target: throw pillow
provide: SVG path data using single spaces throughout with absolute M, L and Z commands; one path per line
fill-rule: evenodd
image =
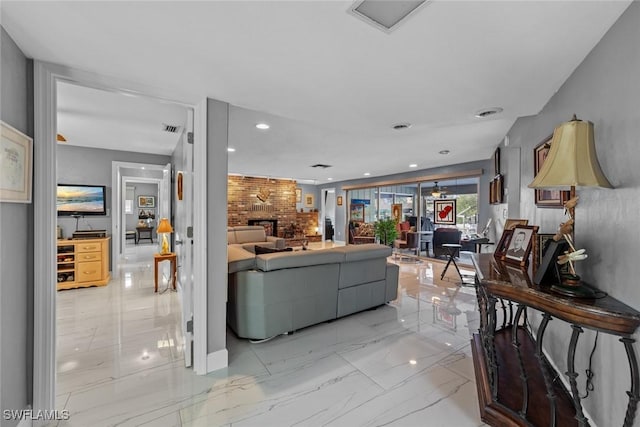
M 263 246 L 255 245 L 254 250 L 256 255 L 272 253 L 284 252 L 293 250 L 293 248 L 278 249 L 265 247 Z

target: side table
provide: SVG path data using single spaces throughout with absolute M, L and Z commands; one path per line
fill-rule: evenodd
M 173 285 L 173 290 L 176 290 L 177 264 L 177 255 L 174 253 L 163 254 L 155 253 L 154 256 L 154 292 L 158 292 L 158 263 L 165 261 L 169 261 L 171 265 L 171 274 Z M 168 284 L 166 289 L 163 292 L 170 289 L 169 284 Z
M 462 281 L 464 281 L 463 277 L 455 260 L 456 249 L 457 250 L 463 246 L 459 244 L 442 244 L 442 247 L 446 249 L 448 253 L 449 258 L 447 263 L 441 274 L 441 280 L 443 279 L 450 264 L 453 263 Z

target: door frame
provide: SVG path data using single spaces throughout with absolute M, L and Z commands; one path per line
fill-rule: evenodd
M 124 175 L 122 169 L 139 169 L 144 167 L 147 170 L 156 170 L 161 172 L 165 169 L 166 165 L 135 163 L 116 161 L 112 161 L 112 206 L 111 210 L 112 218 L 112 251 L 111 255 L 112 271 L 116 271 L 123 255 L 124 243 L 124 234 L 126 230 L 126 225 L 124 225 L 125 217 L 123 206 L 125 198 L 125 188 L 127 183 L 144 183 L 157 184 L 158 188 L 158 207 L 163 199 L 170 196 L 170 189 L 162 190 L 162 178 L 152 178 Z
M 181 97 L 165 88 L 160 89 L 74 69 L 66 66 L 35 60 L 34 65 L 34 167 L 33 190 L 34 228 L 34 299 L 33 406 L 33 410 L 53 410 L 55 406 L 56 350 L 56 265 L 55 261 L 56 247 L 56 188 L 57 176 L 56 157 L 57 153 L 55 136 L 57 132 L 57 82 L 65 82 L 115 92 L 139 96 L 146 96 L 196 109 L 196 116 L 201 115 L 202 102 L 196 105 L 173 101 Z M 206 244 L 200 243 L 203 253 L 194 259 L 194 295 L 198 296 L 194 301 L 194 337 L 194 372 L 204 375 L 207 371 L 207 288 L 206 261 Z M 201 202 L 194 206 L 194 222 L 204 222 L 206 205 Z M 195 178 L 204 181 L 206 174 L 206 164 L 203 170 L 201 162 L 195 162 L 194 169 Z M 206 150 L 206 132 L 196 132 L 195 139 L 196 147 Z

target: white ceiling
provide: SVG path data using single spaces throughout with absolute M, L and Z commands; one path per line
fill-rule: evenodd
M 347 14 L 351 1 L 287 1 L 112 2 L 1 1 L 1 23 L 27 56 L 151 87 L 151 96 L 170 91 L 177 101 L 193 105 L 208 97 L 232 103 L 229 139 L 236 152 L 229 154 L 229 172 L 317 181 L 360 178 L 365 171 L 374 176 L 407 171 L 409 163 L 417 163 L 419 169 L 489 158 L 517 117 L 537 114 L 626 8 L 631 1 L 432 1 L 389 35 Z M 164 123 L 185 118 L 184 109 L 107 92 L 99 92 L 65 85 L 60 98 L 59 130 L 73 144 L 167 154 L 176 142 L 157 130 Z M 503 107 L 502 114 L 481 120 L 474 117 L 476 111 L 491 107 Z M 410 122 L 414 126 L 404 131 L 391 130 L 392 123 Z M 253 125 L 264 120 L 272 126 L 268 131 L 258 131 Z M 318 162 L 334 166 L 323 170 L 308 167 Z M 437 153 L 445 148 L 451 151 L 446 157 Z

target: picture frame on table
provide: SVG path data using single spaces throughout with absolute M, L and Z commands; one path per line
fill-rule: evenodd
M 32 195 L 33 139 L 4 122 L 0 122 L 1 129 L 0 146 L 0 202 L 25 203 L 32 203 Z
M 439 199 L 434 201 L 434 224 L 443 225 L 456 225 L 456 199 Z
M 505 220 L 504 229 L 506 230 L 508 229 L 513 230 L 516 226 L 521 225 L 525 226 L 528 225 L 528 219 L 507 219 Z
M 142 196 L 138 196 L 138 207 L 141 208 L 155 208 L 155 196 L 141 195 Z
M 564 208 L 564 203 L 570 199 L 570 191 L 564 190 L 534 189 L 535 195 L 535 203 L 537 207 L 544 208 Z M 550 145 L 552 138 L 552 134 L 534 148 L 534 179 L 541 169 L 550 149 Z
M 537 234 L 538 226 L 518 225 L 514 228 L 508 247 L 502 258 L 503 261 L 521 266 L 527 266 L 529 261 L 529 256 L 534 242 L 536 238 L 535 235 Z
M 494 253 L 494 257 L 501 259 L 506 252 L 506 251 L 509 246 L 511 237 L 513 233 L 513 229 L 509 229 L 505 228 L 499 241 L 495 249 Z
M 543 258 L 546 249 L 551 241 L 552 241 L 555 234 L 547 233 L 536 233 L 536 239 L 534 243 L 533 252 L 534 256 L 533 259 L 534 273 L 540 264 Z

